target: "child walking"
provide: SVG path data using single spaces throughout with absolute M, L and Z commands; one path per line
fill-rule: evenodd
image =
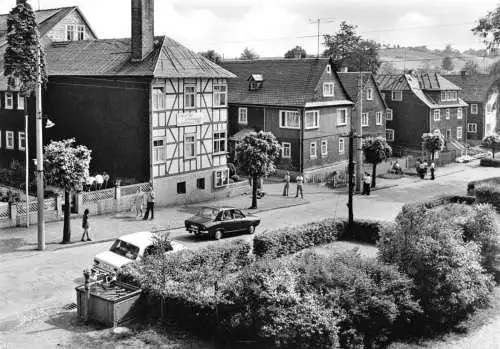
M 85 241 L 84 239 L 85 235 L 87 239 L 86 241 L 92 241 L 89 236 L 89 232 L 90 228 L 88 217 L 89 213 L 89 209 L 85 209 L 82 220 L 82 226 L 83 232 L 82 236 L 81 241 Z

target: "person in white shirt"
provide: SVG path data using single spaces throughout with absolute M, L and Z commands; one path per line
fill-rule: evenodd
M 435 180 L 435 163 L 433 162 L 431 162 L 430 169 L 431 176 L 431 180 Z
M 365 173 L 363 180 L 363 190 L 362 195 L 370 195 L 371 185 L 372 178 L 371 177 L 369 173 Z
M 301 198 L 303 198 L 303 187 L 304 179 L 302 175 L 300 173 L 296 178 L 296 184 L 297 186 L 296 195 L 295 197 L 297 198 L 300 191 Z
M 102 175 L 101 174 L 97 174 L 95 177 L 96 185 L 97 185 L 97 189 L 101 189 L 104 182 L 104 179 Z

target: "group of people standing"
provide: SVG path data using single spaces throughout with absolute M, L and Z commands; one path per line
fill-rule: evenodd
M 140 188 L 137 189 L 136 194 L 133 201 L 133 205 L 135 208 L 136 213 L 136 217 L 142 217 L 143 213 L 143 206 L 145 200 L 146 202 L 146 211 L 144 215 L 143 220 L 148 220 L 150 212 L 151 214 L 151 220 L 155 219 L 154 218 L 154 207 L 156 195 L 151 184 L 147 192 L 143 193 Z
M 430 170 L 431 180 L 435 180 L 435 169 L 436 167 L 434 161 L 430 161 L 430 165 L 425 159 L 422 161 L 418 158 L 415 167 L 416 165 L 416 171 L 417 173 L 421 179 L 425 179 L 426 176 L 428 171 Z
M 294 197 L 298 198 L 300 192 L 301 199 L 302 198 L 303 200 L 303 189 L 304 179 L 302 175 L 298 174 L 296 178 L 296 196 Z M 283 190 L 283 196 L 289 196 L 289 190 L 291 178 L 289 172 L 287 171 L 284 177 L 284 182 L 285 182 Z

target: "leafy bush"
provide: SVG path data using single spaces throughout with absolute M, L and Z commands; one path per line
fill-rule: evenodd
M 330 243 L 336 241 L 338 232 L 337 228 L 338 222 L 333 219 L 326 219 L 321 221 L 293 227 L 288 227 L 268 232 L 257 233 L 254 238 L 254 243 L 253 252 L 258 257 L 275 258 L 291 254 L 310 247 Z
M 492 205 L 498 210 L 500 210 L 500 186 L 486 183 L 487 184 L 481 184 L 474 189 L 474 194 L 478 203 L 487 203 Z
M 323 307 L 332 309 L 340 320 L 338 324 L 341 347 L 346 348 L 370 348 L 379 346 L 398 335 L 403 336 L 408 332 L 407 327 L 411 324 L 411 320 L 421 313 L 420 307 L 412 295 L 413 283 L 407 276 L 399 272 L 396 267 L 383 264 L 373 259 L 362 259 L 358 253 L 352 252 L 327 257 L 309 253 L 304 254 L 297 262 L 300 289 L 300 293 L 311 293 L 317 295 L 321 298 Z
M 480 248 L 474 241 L 464 241 L 464 231 L 454 223 L 452 219 L 443 215 L 439 210 L 430 210 L 421 205 L 405 205 L 396 219 L 396 224 L 382 230 L 379 242 L 379 259 L 384 262 L 396 264 L 400 270 L 412 278 L 415 284 L 415 295 L 419 300 L 425 315 L 421 320 L 427 329 L 438 330 L 449 328 L 479 307 L 485 306 L 488 302 L 489 293 L 493 286 L 491 275 L 487 274 L 481 264 Z
M 500 159 L 490 158 L 482 158 L 480 161 L 480 166 L 489 167 L 500 167 Z
M 348 221 L 342 221 L 337 225 L 339 233 L 338 234 L 339 239 L 347 240 L 351 240 L 375 244 L 379 237 L 379 233 L 383 226 L 384 222 L 377 221 L 363 220 L 354 220 L 352 229 L 349 229 L 348 225 Z

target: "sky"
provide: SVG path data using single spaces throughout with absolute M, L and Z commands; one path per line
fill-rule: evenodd
M 155 0 L 155 34 L 169 36 L 196 52 L 214 49 L 226 58 L 236 58 L 247 46 L 263 57 L 281 57 L 288 50 L 298 45 L 304 47 L 309 54 L 317 54 L 318 17 L 320 21 L 320 34 L 334 34 L 343 20 L 358 26 L 358 32 L 365 38 L 386 44 L 398 44 L 402 46 L 418 46 L 425 45 L 431 48 L 443 48 L 447 43 L 460 50 L 485 47 L 480 39 L 473 36 L 470 30 L 476 21 L 498 5 L 498 0 L 272 0 Z M 28 0 L 34 9 L 42 9 L 69 6 L 79 6 L 99 38 L 122 38 L 130 36 L 130 0 Z M 8 13 L 15 4 L 15 0 L 0 0 L 0 13 Z M 320 51 L 325 48 L 321 44 Z

